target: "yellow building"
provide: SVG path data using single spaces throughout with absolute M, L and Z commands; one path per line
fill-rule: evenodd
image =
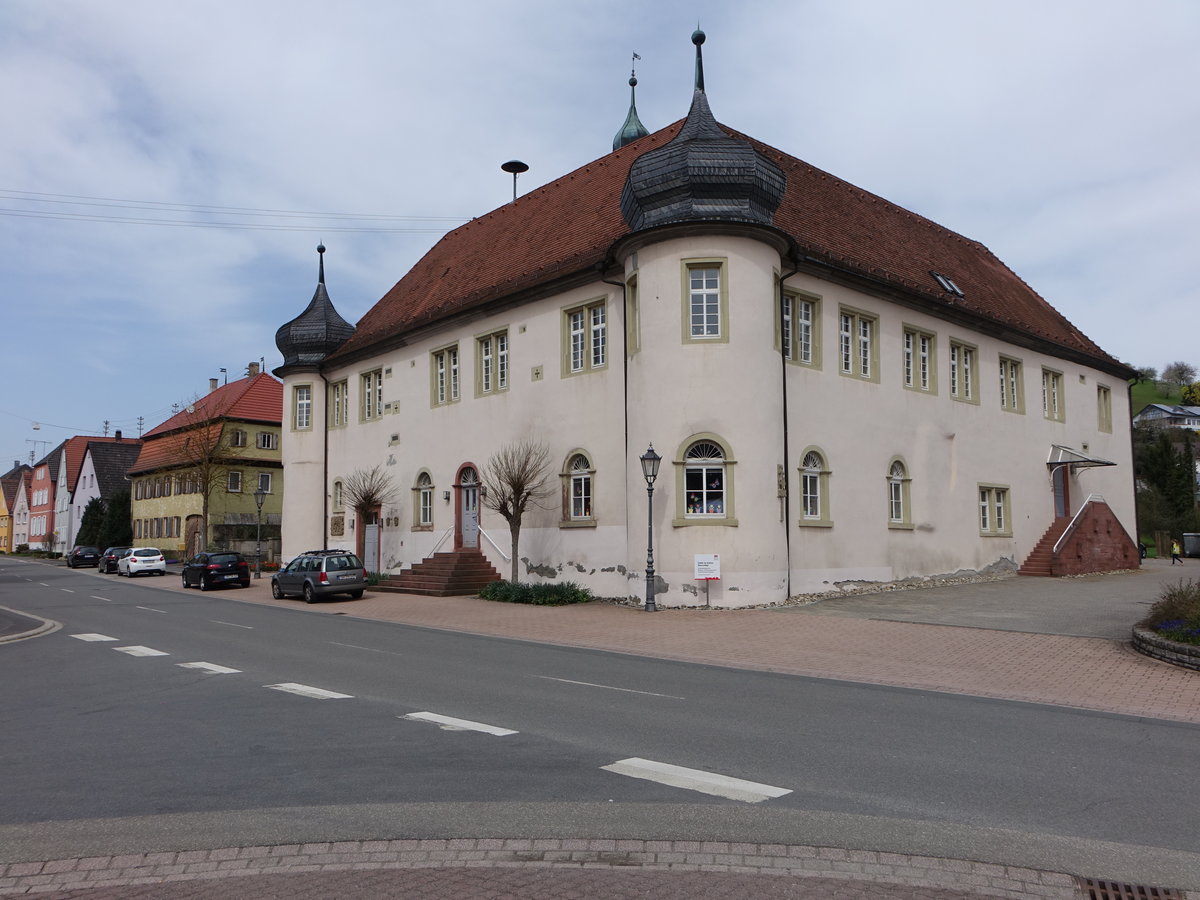
M 261 527 L 264 561 L 277 558 L 280 515 L 282 510 L 283 474 L 280 447 L 282 386 L 275 378 L 259 372 L 259 363 L 251 363 L 246 377 L 218 388 L 213 378 L 208 394 L 144 435 L 141 453 L 129 471 L 133 544 L 160 547 L 168 557 L 182 559 L 212 547 L 235 550 L 253 559 Z

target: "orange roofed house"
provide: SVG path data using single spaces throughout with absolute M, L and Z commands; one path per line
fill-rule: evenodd
M 184 558 L 209 548 L 234 549 L 253 557 L 261 514 L 264 560 L 274 558 L 277 552 L 283 476 L 279 445 L 282 407 L 282 385 L 274 378 L 259 371 L 259 363 L 249 364 L 247 377 L 221 386 L 211 378 L 209 393 L 142 436 L 142 448 L 128 474 L 131 485 L 131 506 L 134 544 L 160 547 L 169 557 Z M 260 514 L 255 494 L 263 499 Z
M 840 587 L 969 572 L 1067 573 L 1137 565 L 1127 385 L 1132 370 L 1100 348 L 979 243 L 716 122 L 705 92 L 697 31 L 695 87 L 687 119 L 648 134 L 632 106 L 612 152 L 450 232 L 352 327 L 336 313 L 321 277 L 310 307 L 277 332 L 285 394 L 284 461 L 291 473 L 282 526 L 284 555 L 322 546 L 358 548 L 372 567 L 417 590 L 421 564 L 436 553 L 484 560 L 506 574 L 514 563 L 523 581 L 575 581 L 606 597 L 654 597 L 660 605 L 758 606 Z M 555 494 L 548 506 L 527 512 L 515 562 L 504 518 L 488 509 L 480 475 L 494 453 L 525 438 L 547 446 Z M 359 511 L 343 500 L 345 479 L 379 467 L 395 490 L 379 508 Z M 661 456 L 650 510 L 640 457 Z

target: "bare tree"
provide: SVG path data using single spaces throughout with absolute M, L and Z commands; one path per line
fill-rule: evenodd
M 1161 377 L 1163 381 L 1180 388 L 1191 383 L 1196 380 L 1196 368 L 1190 364 L 1182 361 L 1176 361 L 1163 368 Z
M 1158 376 L 1157 369 L 1148 367 L 1139 367 L 1135 369 L 1136 373 L 1136 382 L 1139 384 L 1146 382 L 1152 382 L 1156 381 Z
M 342 491 L 343 501 L 349 504 L 361 517 L 365 517 L 384 504 L 393 500 L 397 494 L 397 490 L 390 476 L 377 465 L 369 470 L 357 469 L 342 480 Z
M 201 512 L 200 533 L 206 549 L 210 538 L 209 519 L 211 496 L 218 487 L 227 484 L 232 456 L 232 430 L 227 430 L 225 422 L 206 408 L 201 400 L 187 406 L 183 422 L 170 433 L 151 439 L 164 441 L 169 448 L 172 469 L 181 481 L 185 492 L 199 492 L 201 496 Z
M 551 477 L 549 449 L 546 444 L 523 440 L 513 444 L 505 445 L 490 458 L 483 471 L 483 505 L 501 515 L 508 521 L 511 540 L 511 582 L 518 583 L 518 558 L 519 538 L 524 514 L 530 506 L 547 508 L 545 500 L 555 492 Z

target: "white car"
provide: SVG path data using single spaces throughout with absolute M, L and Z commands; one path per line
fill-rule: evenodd
M 166 559 L 158 548 L 135 547 L 127 551 L 117 561 L 117 574 L 131 577 L 138 574 L 151 574 L 166 575 Z

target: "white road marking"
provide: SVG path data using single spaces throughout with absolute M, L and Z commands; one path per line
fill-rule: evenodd
M 713 773 L 637 758 L 629 758 L 600 768 L 615 773 L 730 799 L 753 803 L 790 794 L 791 790 L 771 786 Z
M 147 611 L 153 611 L 159 613 L 166 614 L 166 611 L 161 610 L 153 608 L 138 606 L 135 608 Z
M 144 657 L 165 656 L 170 654 L 140 645 L 134 645 L 125 647 L 113 648 L 115 650 L 136 657 Z
M 329 643 L 337 646 L 341 646 L 354 649 L 400 656 L 403 654 L 397 652 L 384 650 L 356 645 L 347 644 L 338 642 L 329 642 Z
M 317 699 L 346 699 L 354 697 L 352 695 L 325 690 L 295 683 L 280 683 L 282 684 L 267 685 L 263 687 Z
M 658 693 L 585 682 L 540 675 L 534 675 L 533 677 L 547 680 L 551 680 L 563 683 L 578 685 L 624 692 L 670 699 L 685 700 L 686 698 Z
M 451 717 L 444 716 L 429 712 L 419 712 L 399 717 L 405 719 L 432 723 L 437 725 L 444 730 L 455 731 L 468 730 L 481 732 L 497 736 L 504 736 L 518 733 L 517 731 Z
M 250 630 L 253 630 L 253 627 L 240 624 L 234 623 L 225 622 L 220 620 L 208 620 L 217 624 L 222 624 L 227 625 L 233 627 L 237 627 Z
M 70 589 L 60 588 L 63 592 L 72 593 L 74 593 L 74 591 Z
M 42 582 L 38 583 L 42 586 L 50 586 L 46 583 Z
M 100 597 L 95 595 L 91 595 L 91 598 L 101 600 L 105 602 L 113 602 L 108 598 Z
M 213 674 L 232 674 L 242 672 L 239 670 L 206 662 L 192 662 L 188 663 L 176 664 L 180 667 L 198 670 Z
M 115 641 L 119 639 L 98 633 L 85 633 L 83 634 L 74 634 L 70 636 L 83 641 L 91 642 L 108 641 Z

